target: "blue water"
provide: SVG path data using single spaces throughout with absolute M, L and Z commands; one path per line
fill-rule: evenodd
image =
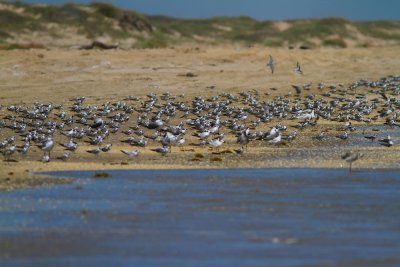
M 0 193 L 0 266 L 219 266 L 400 266 L 400 172 L 395 170 L 378 171 L 362 170 L 349 174 L 347 170 L 305 169 L 230 169 L 226 170 L 159 170 L 107 171 L 112 177 L 103 179 L 93 179 L 93 171 L 73 171 L 50 173 L 56 176 L 77 177 L 73 184 Z

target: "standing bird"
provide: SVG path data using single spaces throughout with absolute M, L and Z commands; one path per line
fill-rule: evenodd
M 271 69 L 271 73 L 274 74 L 275 64 L 273 59 L 271 55 L 269 55 L 269 60 L 266 66 L 270 68 Z
M 358 152 L 356 153 L 350 151 L 348 152 L 342 156 L 342 159 L 349 163 L 349 171 L 351 174 L 352 170 L 352 163 L 362 157 L 363 157 L 363 154 Z
M 224 142 L 224 140 L 223 139 L 218 137 L 218 138 L 212 140 L 207 143 L 211 146 L 211 147 L 216 148 L 219 153 L 219 148 Z
M 296 73 L 303 75 L 303 72 L 301 66 L 299 62 L 297 62 L 295 70 Z
M 40 147 L 42 151 L 44 151 L 45 155 L 47 151 L 47 154 L 50 158 L 50 153 L 54 146 L 54 142 L 52 138 L 52 137 L 49 136 L 47 140 L 46 141 L 42 143 L 41 147 Z
M 245 145 L 247 151 L 247 149 L 249 141 L 249 129 L 248 127 L 245 131 L 241 131 L 239 135 L 237 137 L 236 143 Z

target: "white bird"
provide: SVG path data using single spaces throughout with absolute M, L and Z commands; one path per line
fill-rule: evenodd
M 134 150 L 130 151 L 126 150 L 122 149 L 124 150 L 121 150 L 121 152 L 130 157 L 134 157 L 138 156 L 140 152 L 138 150 Z
M 50 156 L 48 154 L 44 154 L 42 157 L 41 161 L 45 163 L 46 163 L 50 161 Z
M 50 153 L 54 146 L 54 142 L 52 138 L 49 136 L 47 140 L 43 144 L 42 142 L 41 149 L 42 151 L 47 152 L 49 157 L 50 157 Z
M 198 137 L 203 140 L 206 139 L 207 139 L 207 138 L 210 134 L 211 133 L 208 129 L 207 131 L 204 131 L 200 133 L 198 133 Z
M 67 161 L 70 157 L 71 153 L 67 151 L 67 152 L 64 153 L 64 154 L 57 158 L 58 159 L 65 161 Z
M 72 138 L 68 143 L 64 144 L 61 144 L 64 148 L 71 151 L 75 151 L 77 149 L 78 145 L 78 144 L 72 141 Z
M 219 150 L 219 148 L 224 142 L 224 140 L 219 138 L 215 138 L 217 139 L 214 139 L 208 142 L 208 143 L 211 147 L 216 148 Z
M 316 118 L 315 117 L 315 114 L 314 109 L 311 111 L 307 110 L 299 113 L 296 117 L 298 119 L 303 119 L 307 120 Z
M 266 137 L 267 140 L 271 140 L 275 138 L 280 134 L 280 130 L 276 127 L 273 127 L 270 132 Z
M 181 151 L 182 150 L 182 146 L 184 145 L 186 141 L 185 138 L 181 137 L 179 137 L 181 138 L 176 141 L 177 146 L 181 147 Z
M 267 142 L 270 144 L 277 144 L 281 143 L 281 134 L 279 133 L 275 138 Z
M 166 146 L 162 146 L 164 147 L 154 149 L 150 149 L 153 151 L 161 154 L 164 156 L 169 152 L 169 148 Z

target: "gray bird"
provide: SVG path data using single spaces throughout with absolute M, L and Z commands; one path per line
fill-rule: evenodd
M 92 154 L 97 155 L 101 152 L 101 150 L 98 146 L 96 149 L 88 150 L 87 151 L 87 152 Z
M 303 75 L 303 72 L 300 64 L 298 63 L 300 62 L 297 62 L 295 70 L 296 73 Z
M 150 149 L 153 151 L 159 153 L 164 156 L 168 154 L 169 150 L 170 149 L 166 146 L 162 146 L 164 147 L 154 149 Z
M 351 174 L 352 170 L 352 163 L 360 158 L 364 156 L 362 153 L 357 152 L 357 153 L 350 151 L 342 155 L 342 159 L 349 163 L 349 171 Z

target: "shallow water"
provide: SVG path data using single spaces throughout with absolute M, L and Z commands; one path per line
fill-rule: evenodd
M 17 266 L 34 264 L 41 266 L 164 266 L 400 266 L 400 175 L 398 171 L 356 171 L 350 174 L 346 170 L 302 169 L 231 169 L 227 170 L 164 170 L 108 171 L 110 178 L 93 179 L 94 172 L 83 171 L 51 173 L 58 176 L 72 176 L 78 179 L 72 184 L 46 188 L 24 190 L 0 194 L 0 266 Z

